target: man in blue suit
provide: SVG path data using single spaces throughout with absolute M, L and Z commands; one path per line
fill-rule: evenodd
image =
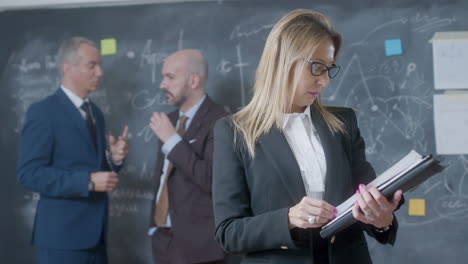
M 54 94 L 31 106 L 27 112 L 21 138 L 17 175 L 19 183 L 29 190 L 40 193 L 40 197 L 37 207 L 32 238 L 32 243 L 36 248 L 37 263 L 97 264 L 107 263 L 106 240 L 108 201 L 107 193 L 115 189 L 118 183 L 118 173 L 128 152 L 127 134 L 128 127 L 124 128 L 123 134 L 117 138 L 109 135 L 110 151 L 106 153 L 105 125 L 103 115 L 99 108 L 89 100 L 88 95 L 98 88 L 99 81 L 103 74 L 99 52 L 96 45 L 90 40 L 80 37 L 73 37 L 62 44 L 58 56 L 58 66 L 62 77 L 61 86 Z

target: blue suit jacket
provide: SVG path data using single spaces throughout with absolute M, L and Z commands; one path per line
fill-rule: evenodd
M 17 178 L 20 184 L 29 190 L 40 193 L 33 229 L 32 244 L 44 248 L 67 249 L 82 249 L 94 247 L 106 232 L 108 198 L 106 193 L 88 192 L 89 173 L 100 171 L 109 170 L 105 155 L 106 144 L 103 114 L 96 105 L 91 103 L 96 122 L 97 138 L 97 150 L 94 146 L 85 121 L 77 109 L 60 88 L 54 94 L 31 106 L 27 112 L 21 136 L 19 159 L 17 166 Z M 114 170 L 121 169 L 117 166 Z

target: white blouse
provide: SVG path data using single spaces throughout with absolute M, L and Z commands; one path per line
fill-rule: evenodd
M 305 109 L 304 113 L 299 113 L 285 114 L 283 117 L 283 132 L 292 151 L 299 166 L 307 195 L 314 198 L 322 199 L 325 188 L 326 164 L 325 154 L 318 134 L 312 122 L 310 112 L 310 106 Z

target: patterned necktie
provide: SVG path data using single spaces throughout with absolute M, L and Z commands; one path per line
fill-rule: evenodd
M 86 113 L 86 119 L 88 130 L 92 139 L 95 149 L 97 149 L 97 139 L 95 123 L 94 117 L 92 113 L 91 105 L 88 102 L 84 101 L 80 108 L 84 110 Z
M 160 195 L 159 199 L 156 203 L 156 208 L 154 216 L 154 219 L 156 226 L 161 226 L 165 224 L 167 219 L 168 211 L 168 191 L 167 182 L 170 175 L 173 169 L 173 164 L 169 163 L 167 168 L 165 177 Z M 179 118 L 179 126 L 176 132 L 181 136 L 183 136 L 185 132 L 185 124 L 188 118 L 184 115 Z

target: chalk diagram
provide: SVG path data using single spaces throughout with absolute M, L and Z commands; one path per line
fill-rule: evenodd
M 338 80 L 334 80 L 333 89 L 324 92 L 324 102 L 331 104 L 342 105 L 354 108 L 357 114 L 361 132 L 366 142 L 366 154 L 368 158 L 375 166 L 378 173 L 388 168 L 413 148 L 422 154 L 435 152 L 432 96 L 434 91 L 432 77 L 432 64 L 425 77 L 423 70 L 429 65 L 419 65 L 409 58 L 414 50 L 409 50 L 401 56 L 384 57 L 383 62 L 371 65 L 366 64 L 360 54 L 366 53 L 369 48 L 369 43 L 382 38 L 389 27 L 401 26 L 405 24 L 418 39 L 422 38 L 425 42 L 420 46 L 429 46 L 431 51 L 431 44 L 427 42 L 432 36 L 434 31 L 442 31 L 456 21 L 456 18 L 442 18 L 417 15 L 409 19 L 399 19 L 388 22 L 376 27 L 365 35 L 362 40 L 351 45 Z M 397 217 L 401 226 L 422 226 L 442 220 L 448 220 L 457 223 L 465 222 L 468 217 L 468 183 L 464 181 L 468 174 L 468 155 L 458 155 L 445 157 L 444 163 L 450 165 L 445 171 L 435 176 L 419 186 L 414 192 L 407 194 L 406 198 L 426 199 L 426 216 L 422 217 L 408 216 L 408 212 L 400 210 Z M 427 56 L 433 56 L 430 52 Z

